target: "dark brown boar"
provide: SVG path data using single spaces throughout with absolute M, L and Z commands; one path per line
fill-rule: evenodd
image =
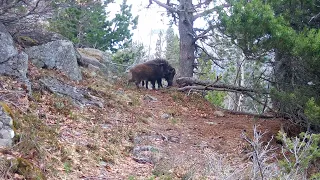
M 152 83 L 152 88 L 155 89 L 155 82 L 158 78 L 162 76 L 162 66 L 159 66 L 158 68 L 144 64 L 141 64 L 137 65 L 128 71 L 131 73 L 131 80 L 130 78 L 129 82 L 135 82 L 136 85 L 139 89 L 139 85 L 141 81 L 151 81 Z M 146 85 L 146 88 L 148 88 L 148 85 Z
M 151 81 L 152 85 L 152 88 L 155 89 L 155 83 L 157 80 L 158 86 L 158 87 L 162 87 L 162 83 L 161 82 L 162 78 L 165 78 L 168 82 L 168 86 L 172 85 L 173 78 L 175 74 L 175 70 L 166 60 L 160 59 L 154 59 L 156 60 L 149 61 L 142 64 L 137 65 L 131 69 L 130 70 L 131 76 L 132 76 L 129 82 L 135 82 L 136 86 L 139 87 L 139 83 L 142 81 L 147 81 L 145 82 Z M 146 88 L 148 88 L 148 83 L 146 83 Z
M 160 69 L 161 71 L 161 77 L 160 77 L 157 79 L 156 79 L 158 86 L 158 88 L 163 87 L 162 84 L 162 78 L 165 78 L 168 83 L 168 86 L 172 86 L 173 82 L 173 79 L 175 74 L 175 70 L 166 60 L 162 59 L 157 59 L 153 60 L 145 62 L 145 64 L 146 64 L 153 67 L 155 69 Z M 148 81 L 147 80 L 146 83 L 146 87 L 148 83 Z M 142 82 L 142 86 L 144 83 L 145 82 Z M 150 79 L 151 83 L 153 83 L 155 82 L 152 82 Z

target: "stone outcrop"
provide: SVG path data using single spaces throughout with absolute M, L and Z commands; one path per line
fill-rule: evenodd
M 40 27 L 37 28 L 25 29 L 21 31 L 17 32 L 15 32 L 15 36 L 13 38 L 19 45 L 25 48 L 31 47 L 33 46 L 37 46 L 48 43 L 53 41 L 62 40 L 69 40 L 58 33 L 47 31 Z
M 26 75 L 28 66 L 28 55 L 23 52 L 18 52 L 17 48 L 14 45 L 14 44 L 13 40 L 11 36 L 4 25 L 0 23 L 0 74 L 8 75 L 18 77 L 24 79 L 26 79 Z
M 29 58 L 33 64 L 34 64 L 39 68 L 44 68 L 53 69 L 55 68 L 65 73 L 70 79 L 75 80 L 82 80 L 82 76 L 77 61 L 77 54 L 72 43 L 72 42 L 64 40 L 57 40 L 59 41 L 55 41 L 44 44 L 39 46 L 35 46 L 28 48 L 25 49 L 26 53 L 28 54 Z
M 70 97 L 74 102 L 77 105 L 81 107 L 87 105 L 95 105 L 99 107 L 103 107 L 103 100 L 97 97 L 91 95 L 89 91 L 83 88 L 78 88 L 65 83 L 64 82 L 52 77 L 44 77 L 39 80 L 42 86 L 43 86 L 47 89 L 53 93 L 55 93 L 66 96 Z
M 83 62 L 88 67 L 89 65 L 97 67 L 105 74 L 109 77 L 111 78 L 116 75 L 121 74 L 119 73 L 124 72 L 125 67 L 122 65 L 117 64 L 112 62 L 111 55 L 111 54 L 97 49 L 89 48 L 79 48 L 77 49 L 81 56 L 81 62 Z

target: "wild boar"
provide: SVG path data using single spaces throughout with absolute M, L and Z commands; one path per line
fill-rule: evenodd
M 161 65 L 162 71 L 162 76 L 157 79 L 156 79 L 158 86 L 158 88 L 163 87 L 162 84 L 162 78 L 165 78 L 168 83 L 168 86 L 172 86 L 173 82 L 173 79 L 175 74 L 175 70 L 166 60 L 162 59 L 156 59 L 154 60 L 145 62 L 145 64 L 146 64 L 155 68 L 159 68 Z M 144 85 L 144 81 L 142 81 L 142 86 Z M 146 81 L 146 87 L 148 82 L 149 81 Z M 150 79 L 151 83 L 154 83 L 151 81 Z
M 168 86 L 172 86 L 173 80 L 173 78 L 175 74 L 175 70 L 166 60 L 160 59 L 154 59 L 156 60 L 149 61 L 142 64 L 137 65 L 128 71 L 131 73 L 131 79 L 127 82 L 135 82 L 136 85 L 139 89 L 139 83 L 142 81 L 147 81 L 145 82 L 151 81 L 152 84 L 152 88 L 155 89 L 155 83 L 157 80 L 158 86 L 158 87 L 162 87 L 162 83 L 161 82 L 162 78 L 165 78 L 168 82 Z M 148 88 L 148 83 L 146 83 L 146 88 Z

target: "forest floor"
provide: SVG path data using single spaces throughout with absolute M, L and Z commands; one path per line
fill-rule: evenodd
M 288 126 L 288 122 L 282 119 L 261 119 L 246 115 L 233 115 L 226 112 L 221 116 L 216 113 L 217 109 L 197 93 L 188 94 L 176 91 L 176 87 L 153 90 L 142 88 L 138 90 L 133 86 L 128 86 L 122 81 L 107 82 L 103 76 L 90 75 L 90 72 L 84 72 L 85 80 L 79 83 L 72 83 L 76 86 L 90 89 L 93 95 L 103 99 L 103 108 L 92 106 L 78 107 L 72 104 L 70 99 L 53 94 L 41 88 L 35 89 L 33 93 L 34 99 L 30 100 L 22 96 L 14 96 L 13 104 L 23 104 L 19 106 L 12 106 L 16 116 L 16 131 L 20 138 L 9 152 L 1 150 L 1 155 L 9 154 L 13 157 L 26 159 L 33 165 L 33 169 L 39 168 L 48 179 L 189 179 L 225 179 L 232 177 L 242 176 L 249 171 L 251 162 L 247 155 L 250 146 L 240 136 L 244 132 L 251 138 L 255 124 L 261 132 L 265 132 L 263 139 L 266 142 L 276 135 L 283 125 Z M 47 70 L 37 70 L 30 66 L 33 72 L 29 74 L 33 87 L 39 87 L 37 80 L 39 76 L 50 75 L 62 79 L 66 77 Z M 20 88 L 19 83 L 11 78 L 1 77 L 2 90 Z M 8 169 L 8 173 L 2 177 L 16 179 L 31 178 L 21 172 Z M 276 147 L 280 147 L 273 138 L 272 145 Z

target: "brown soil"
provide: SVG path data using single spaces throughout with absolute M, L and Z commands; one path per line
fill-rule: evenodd
M 179 179 L 186 179 L 190 178 L 199 179 L 221 179 L 227 175 L 242 171 L 250 165 L 250 161 L 247 157 L 249 146 L 240 136 L 243 131 L 251 138 L 254 125 L 264 133 L 264 142 L 269 140 L 281 129 L 282 123 L 287 128 L 289 123 L 282 119 L 260 119 L 245 115 L 233 115 L 226 113 L 224 117 L 215 116 L 216 108 L 196 93 L 188 95 L 178 92 L 174 88 L 157 90 L 137 89 L 133 85 L 129 87 L 120 82 L 113 85 L 105 81 L 103 77 L 92 77 L 84 71 L 85 80 L 79 84 L 72 82 L 74 86 L 90 87 L 93 95 L 104 99 L 104 108 L 89 106 L 81 108 L 72 105 L 69 99 L 54 95 L 39 86 L 37 77 L 50 74 L 61 79 L 66 79 L 64 76 L 53 71 L 40 70 L 30 67 L 32 70 L 30 74 L 33 87 L 39 87 L 33 91 L 35 99 L 28 100 L 25 95 L 21 97 L 13 96 L 9 101 L 18 106 L 12 108 L 18 114 L 16 120 L 19 126 L 16 132 L 21 135 L 20 142 L 11 149 L 13 158 L 21 157 L 27 159 L 42 170 L 48 179 Z M 11 89 L 18 89 L 21 85 L 10 78 L 1 77 L 1 90 L 12 94 Z M 17 177 L 22 179 L 25 177 L 14 173 L 6 175 L 10 178 Z M 135 152 L 138 148 L 151 147 L 148 151 Z M 30 114 L 34 115 L 29 120 L 35 122 L 27 122 L 25 116 Z M 65 107 L 59 109 L 56 102 L 63 103 Z M 279 146 L 273 140 L 272 145 Z M 156 97 L 156 101 L 151 99 Z
M 210 172 L 208 165 L 213 161 L 220 160 L 226 166 L 230 167 L 231 171 L 244 170 L 248 165 L 249 160 L 245 158 L 246 152 L 248 145 L 241 137 L 241 133 L 244 132 L 250 137 L 252 134 L 254 125 L 258 126 L 259 131 L 265 132 L 263 140 L 267 141 L 277 134 L 284 122 L 287 127 L 288 122 L 282 119 L 261 119 L 246 115 L 233 115 L 226 113 L 224 117 L 219 117 L 214 115 L 215 110 L 214 106 L 197 94 L 188 95 L 178 92 L 173 88 L 169 90 L 149 90 L 143 89 L 139 90 L 141 105 L 130 108 L 133 112 L 132 122 L 136 123 L 140 121 L 143 116 L 144 128 L 149 130 L 143 134 L 142 137 L 149 137 L 140 144 L 152 146 L 160 150 L 159 157 L 153 157 L 153 162 L 141 166 L 141 163 L 135 162 L 129 157 L 114 167 L 115 171 L 111 170 L 111 175 L 112 179 L 125 179 L 132 177 L 140 179 L 152 178 L 152 174 L 162 177 L 176 178 L 178 179 L 192 177 L 196 179 L 204 177 L 214 178 L 214 171 Z M 271 144 L 276 147 L 280 147 L 274 139 Z M 151 96 L 157 99 L 156 102 L 145 97 Z M 171 115 L 168 119 L 160 116 L 165 114 Z M 124 91 L 130 94 L 134 89 Z M 119 173 L 119 168 L 122 173 Z

